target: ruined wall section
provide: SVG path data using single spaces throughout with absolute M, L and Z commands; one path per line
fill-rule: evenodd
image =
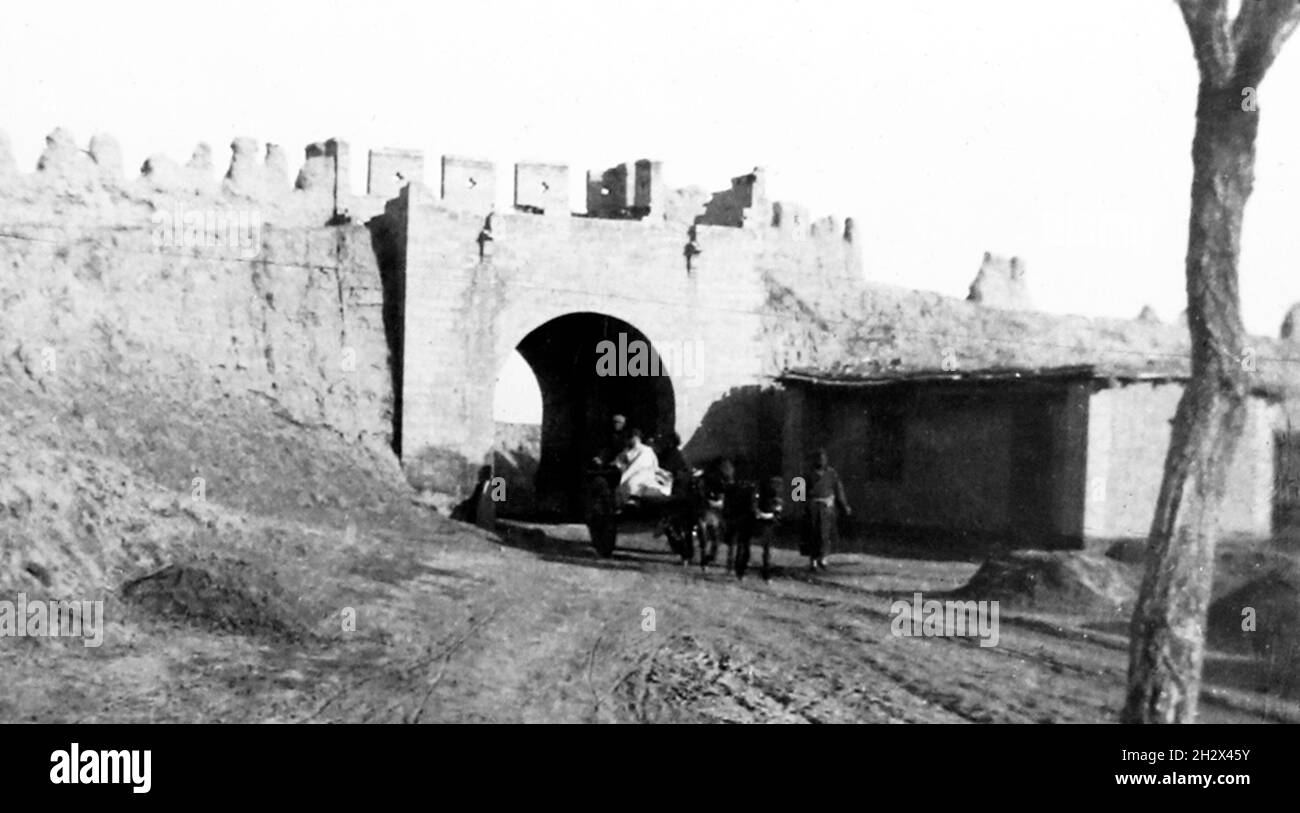
M 1186 326 L 1142 320 L 1092 318 L 997 307 L 934 293 L 860 281 L 832 286 L 805 283 L 806 269 L 777 253 L 760 266 L 767 290 L 766 313 L 762 321 L 769 369 L 802 368 L 855 375 L 913 371 L 974 370 L 995 367 L 1053 367 L 1090 364 L 1131 374 L 1188 375 L 1190 347 Z M 1110 431 L 1110 422 L 1092 414 L 1121 396 L 1073 398 L 1065 424 L 1057 428 L 1090 453 L 1086 465 L 1060 470 L 1057 477 L 1076 481 L 1068 492 L 1089 495 L 1088 537 L 1120 537 L 1149 530 L 1151 489 L 1158 488 L 1164 449 L 1147 461 L 1143 445 L 1118 451 L 1144 461 L 1131 467 L 1145 483 L 1122 482 L 1112 486 L 1094 486 L 1094 474 L 1106 481 L 1105 455 L 1113 451 L 1108 437 L 1092 438 L 1094 432 Z M 1256 444 L 1270 444 L 1274 432 L 1285 430 L 1289 415 L 1292 424 L 1300 401 L 1300 354 L 1292 343 L 1254 335 L 1247 341 L 1250 380 L 1261 391 L 1282 399 L 1282 404 L 1257 413 L 1257 402 L 1252 398 L 1252 427 L 1249 442 L 1260 465 L 1239 477 L 1257 491 L 1241 490 L 1239 503 L 1230 508 L 1235 529 L 1256 533 L 1267 526 L 1267 509 L 1257 498 L 1272 492 L 1264 468 L 1271 467 L 1272 454 Z M 1116 430 L 1136 444 L 1148 427 L 1172 418 L 1173 400 L 1166 415 L 1137 417 Z M 796 426 L 786 430 L 785 476 L 796 476 L 806 450 L 798 447 Z M 1066 534 L 1082 523 L 1083 506 L 1062 506 L 1056 525 Z M 1098 497 L 1111 488 L 1123 491 L 1106 498 Z M 799 400 L 799 393 L 786 393 L 786 397 Z
M 46 223 L 69 214 L 79 223 L 134 223 L 139 209 L 151 210 L 181 202 L 199 207 L 254 206 L 266 221 L 282 226 L 320 226 L 330 223 L 363 223 L 383 214 L 385 205 L 411 180 L 422 181 L 424 170 L 423 154 L 415 150 L 382 148 L 369 151 L 365 189 L 358 191 L 351 185 L 352 150 L 347 141 L 333 137 L 309 144 L 295 157 L 284 146 L 247 137 L 236 137 L 229 146 L 229 161 L 225 164 L 209 144 L 199 143 L 184 164 L 161 152 L 149 156 L 138 168 L 124 167 L 117 141 L 105 133 L 94 136 L 84 148 L 67 129 L 58 128 L 49 135 L 34 172 L 22 172 L 14 163 L 6 136 L 0 131 L 0 195 L 17 204 L 6 211 L 6 222 Z
M 186 168 L 158 156 L 148 159 L 139 177 L 126 179 L 111 138 L 97 136 L 84 151 L 62 129 L 50 135 L 36 173 L 0 175 L 0 358 L 10 380 L 48 392 L 61 387 L 72 393 L 83 382 L 205 397 L 226 394 L 258 396 L 295 423 L 324 427 L 379 450 L 390 445 L 394 399 L 383 323 L 383 288 L 369 229 L 362 225 L 325 226 L 335 212 L 338 141 L 311 147 L 294 189 L 282 151 L 272 145 L 265 152 L 251 139 L 236 139 L 229 168 L 221 179 L 212 170 L 211 152 L 200 146 Z
M 1039 367 L 1097 364 L 1134 373 L 1188 374 L 1190 340 L 1185 326 L 1134 319 L 1096 318 L 993 307 L 941 294 L 864 281 L 831 287 L 801 283 L 802 271 L 791 263 L 779 260 L 761 265 L 769 292 L 769 324 L 774 336 L 773 349 L 781 352 L 776 367 L 816 367 L 824 370 L 851 369 L 856 373 L 928 370 L 968 370 L 1004 366 Z M 1295 346 L 1270 337 L 1252 336 L 1247 341 L 1251 379 L 1257 386 L 1289 396 L 1300 393 L 1300 355 Z
M 227 393 L 262 397 L 293 422 L 326 427 L 379 449 L 390 443 L 392 394 L 382 320 L 382 293 L 367 230 L 354 227 L 315 230 L 264 228 L 260 257 L 248 261 L 235 252 L 158 250 L 149 228 L 86 230 L 70 237 L 64 227 L 8 229 L 0 244 L 0 354 L 9 377 L 46 390 L 62 387 L 72 392 L 88 381 L 162 391 L 184 390 L 195 399 Z

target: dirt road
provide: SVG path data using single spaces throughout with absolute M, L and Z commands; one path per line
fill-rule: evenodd
M 1003 619 L 997 647 L 980 647 L 976 638 L 899 638 L 891 634 L 890 604 L 899 593 L 949 590 L 967 581 L 974 564 L 848 554 L 833 560 L 829 573 L 807 574 L 789 551 L 777 551 L 777 578 L 739 583 L 719 569 L 682 568 L 649 533 L 626 536 L 612 560 L 596 559 L 581 527 L 515 528 L 499 540 L 468 527 L 441 523 L 444 533 L 397 525 L 342 533 L 295 525 L 268 530 L 261 550 L 240 552 L 255 563 L 265 559 L 309 626 L 303 635 L 237 634 L 162 616 L 114 598 L 107 608 L 110 623 L 103 646 L 94 650 L 66 640 L 15 639 L 0 647 L 7 682 L 0 692 L 0 719 L 57 721 L 386 722 L 500 721 L 971 722 L 1100 722 L 1114 720 L 1123 695 L 1124 651 Z M 1251 721 L 1252 717 L 1207 704 L 1205 721 Z

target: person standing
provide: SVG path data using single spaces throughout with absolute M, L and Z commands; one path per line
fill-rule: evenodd
M 737 484 L 727 495 L 728 518 L 726 526 L 727 544 L 734 549 L 734 564 L 737 578 L 743 580 L 749 565 L 752 543 L 756 541 L 762 546 L 762 559 L 761 576 L 766 583 L 771 577 L 771 550 L 778 522 L 783 509 L 783 482 L 781 477 L 771 477 L 762 485 L 751 482 Z
M 692 468 L 680 449 L 681 441 L 677 432 L 669 430 L 663 437 L 663 445 L 658 451 L 660 468 L 671 476 L 671 490 L 668 504 L 654 532 L 654 537 L 666 536 L 672 551 L 680 556 L 685 564 L 693 557 L 693 530 L 696 506 L 691 494 Z
M 809 570 L 826 569 L 825 557 L 830 553 L 838 539 L 838 511 L 842 510 L 847 518 L 853 514 L 848 504 L 842 482 L 836 470 L 829 465 L 827 454 L 824 450 L 819 450 L 811 457 L 811 472 L 808 478 L 808 510 L 801 553 L 809 558 Z
M 658 451 L 659 466 L 672 476 L 672 494 L 675 499 L 680 499 L 685 493 L 691 472 L 691 468 L 680 448 L 681 441 L 679 435 L 674 431 L 670 431 L 664 436 L 662 447 Z
M 493 477 L 493 469 L 491 465 L 484 465 L 479 469 L 477 482 L 469 497 L 454 507 L 450 518 L 488 528 L 493 527 L 495 520 L 495 506 L 487 492 L 487 488 Z

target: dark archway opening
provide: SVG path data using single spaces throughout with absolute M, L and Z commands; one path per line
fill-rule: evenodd
M 516 348 L 536 376 L 542 399 L 540 446 L 531 494 L 508 497 L 501 513 L 572 521 L 580 516 L 583 473 L 587 463 L 610 443 L 612 415 L 625 414 L 629 428 L 638 428 L 648 439 L 675 429 L 675 402 L 672 384 L 662 358 L 652 374 L 637 374 L 635 367 L 618 366 L 612 375 L 608 354 L 613 347 L 625 360 L 641 347 L 655 351 L 645 334 L 625 321 L 604 314 L 581 312 L 558 317 L 531 331 Z M 508 478 L 510 472 L 497 472 Z

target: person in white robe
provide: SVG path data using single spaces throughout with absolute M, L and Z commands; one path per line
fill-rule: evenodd
M 639 430 L 634 429 L 631 433 L 626 448 L 616 459 L 615 464 L 622 472 L 618 492 L 619 504 L 626 503 L 629 499 L 666 498 L 670 496 L 672 479 L 670 474 L 659 467 L 657 456 L 651 447 L 643 443 Z

